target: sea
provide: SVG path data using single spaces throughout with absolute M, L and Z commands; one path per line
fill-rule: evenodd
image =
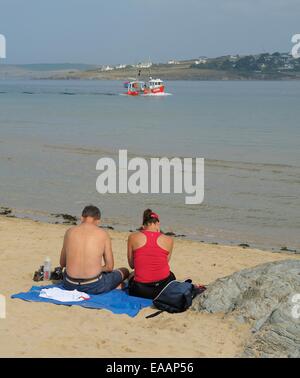
M 73 80 L 8 80 L 0 80 L 0 206 L 12 207 L 14 215 L 55 222 L 51 214 L 66 213 L 79 216 L 85 204 L 95 204 L 101 208 L 104 224 L 121 231 L 134 230 L 140 226 L 143 210 L 149 207 L 160 215 L 163 230 L 184 236 L 190 239 L 213 243 L 244 244 L 264 249 L 280 250 L 280 249 L 300 250 L 300 81 L 166 81 L 166 91 L 171 95 L 152 97 L 131 97 L 123 95 L 123 83 L 119 81 Z M 117 159 L 119 149 L 127 149 L 129 157 L 194 157 L 204 158 L 205 171 L 204 200 L 201 204 L 187 205 L 182 194 L 99 194 L 95 188 L 99 173 L 96 169 L 97 160 L 105 156 Z

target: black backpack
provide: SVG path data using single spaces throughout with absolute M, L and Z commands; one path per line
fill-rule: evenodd
M 165 311 L 171 313 L 178 313 L 186 311 L 192 304 L 193 299 L 197 295 L 201 293 L 206 289 L 204 286 L 198 287 L 192 284 L 192 280 L 180 281 L 174 280 L 169 283 L 157 296 L 153 301 L 153 305 L 161 311 L 159 311 L 146 317 L 147 318 L 151 318 L 156 316 Z

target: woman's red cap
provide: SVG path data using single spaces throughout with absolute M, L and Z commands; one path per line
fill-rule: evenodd
M 151 219 L 152 218 L 155 218 L 159 220 L 159 215 L 153 212 L 150 214 Z

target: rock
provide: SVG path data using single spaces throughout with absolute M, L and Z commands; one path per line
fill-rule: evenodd
M 245 248 L 249 248 L 250 246 L 250 245 L 246 243 L 243 243 L 239 244 L 239 246 Z
M 297 253 L 297 250 L 291 249 L 290 249 L 285 246 L 286 247 L 283 247 L 279 250 L 282 251 L 288 252 Z
M 13 211 L 9 208 L 5 207 L 0 207 L 0 215 L 4 215 L 6 216 L 11 214 L 12 212 Z
M 173 237 L 177 238 L 182 237 L 186 237 L 186 235 L 182 234 L 177 234 L 173 232 L 165 232 L 161 231 L 164 235 Z
M 114 227 L 107 225 L 101 225 L 100 228 L 112 230 L 114 230 Z
M 251 269 L 246 269 L 227 277 L 222 278 L 209 285 L 206 291 L 200 296 L 195 298 L 192 306 L 193 310 L 213 313 L 222 312 L 226 314 L 233 313 L 236 319 L 244 319 L 252 325 L 253 336 L 248 342 L 242 355 L 246 357 L 300 357 L 300 318 L 296 319 L 292 311 L 296 304 L 292 302 L 293 295 L 300 294 L 300 260 L 286 260 L 277 262 L 268 263 Z
M 237 315 L 235 318 L 235 319 L 238 323 L 243 324 L 245 323 L 245 318 L 241 315 Z
M 57 218 L 63 218 L 64 222 L 62 223 L 66 224 L 70 224 L 75 225 L 77 224 L 77 217 L 67 214 L 50 214 L 56 217 Z
M 173 236 L 174 237 L 177 235 L 173 232 L 164 232 L 164 235 L 169 236 Z
M 252 340 L 247 344 L 243 354 L 244 357 L 289 357 L 300 358 L 300 321 L 292 318 L 291 314 L 293 305 L 290 297 L 289 300 L 285 300 L 273 311 L 259 331 L 254 336 Z

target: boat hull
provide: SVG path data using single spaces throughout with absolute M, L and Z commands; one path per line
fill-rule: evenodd
M 145 88 L 144 90 L 138 91 L 127 91 L 126 94 L 132 96 L 144 95 L 149 94 L 157 94 L 164 93 L 165 91 L 165 86 L 159 86 L 161 87 L 153 88 Z
M 151 88 L 147 88 L 142 92 L 145 94 L 149 94 L 164 93 L 165 89 L 164 85 L 159 87 Z

